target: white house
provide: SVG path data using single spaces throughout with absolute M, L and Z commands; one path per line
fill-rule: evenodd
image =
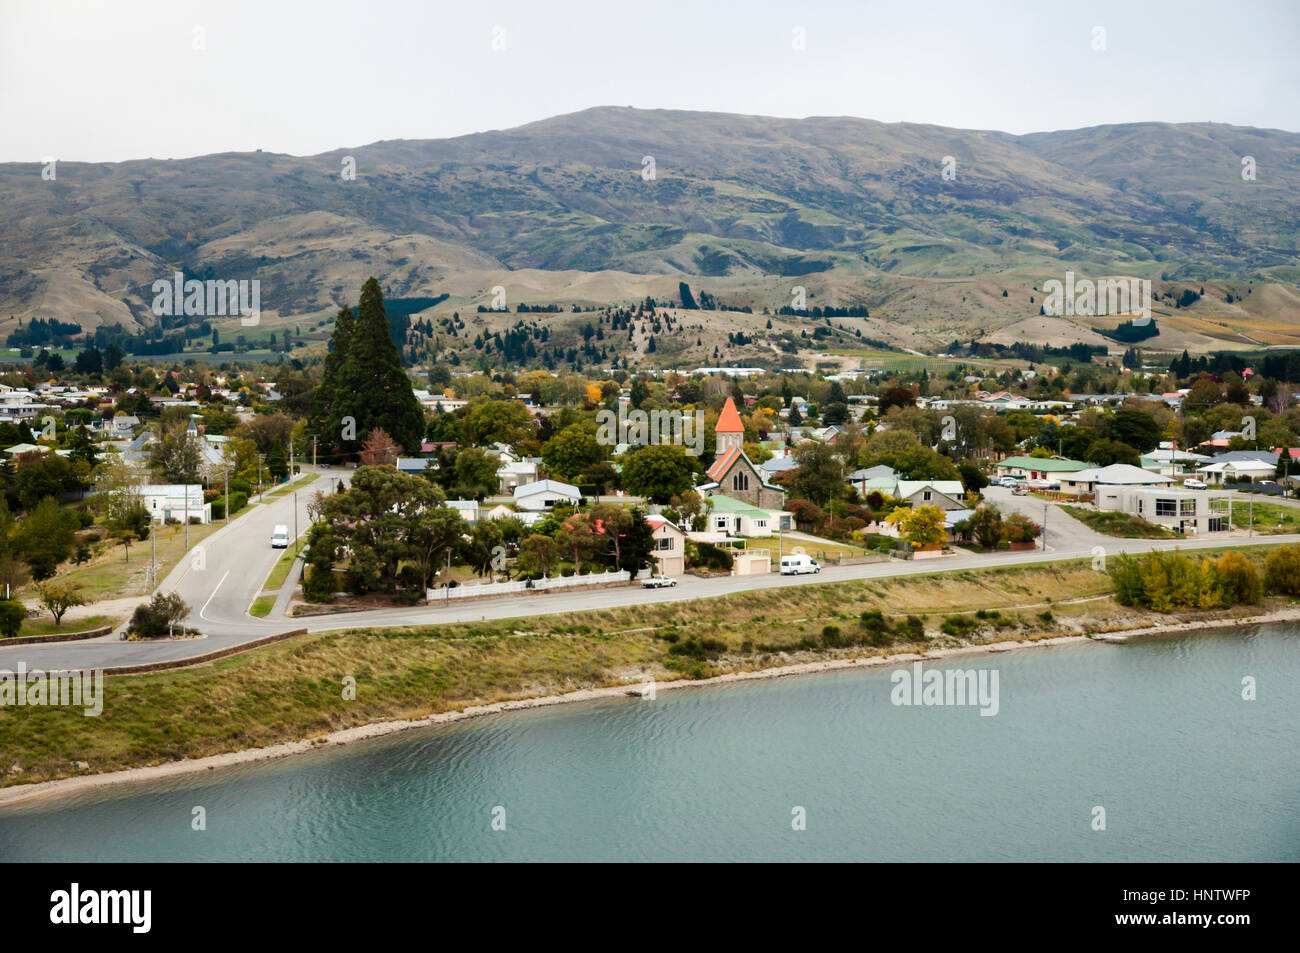
M 187 516 L 192 521 L 196 519 L 203 524 L 211 523 L 211 504 L 204 502 L 202 484 L 170 485 L 143 485 L 138 488 L 143 505 L 148 509 L 154 521 L 164 523 L 169 520 L 184 522 Z
M 1124 486 L 1098 486 L 1094 502 L 1098 510 L 1124 512 L 1181 534 L 1194 535 L 1223 532 L 1230 529 L 1231 494 L 1222 491 L 1192 490 L 1179 487 L 1160 488 Z
M 516 487 L 513 492 L 514 503 L 517 509 L 536 512 L 548 510 L 558 503 L 570 503 L 576 506 L 581 499 L 581 494 L 577 487 L 557 481 L 547 479 L 526 484 Z
M 529 461 L 512 461 L 504 463 L 498 470 L 497 474 L 500 482 L 499 493 L 512 493 L 517 487 L 535 482 L 537 478 L 537 466 L 535 462 Z
M 892 494 L 914 508 L 921 506 L 936 506 L 946 511 L 965 509 L 967 505 L 964 499 L 964 489 L 960 480 L 898 480 L 896 493 Z

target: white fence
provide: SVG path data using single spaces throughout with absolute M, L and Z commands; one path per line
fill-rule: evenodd
M 449 589 L 427 589 L 427 598 L 429 602 L 507 595 L 543 591 L 553 591 L 630 581 L 632 577 L 629 571 L 609 570 L 605 572 L 570 576 L 546 577 L 529 582 L 525 580 L 458 586 Z

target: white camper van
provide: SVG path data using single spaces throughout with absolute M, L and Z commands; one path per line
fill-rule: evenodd
M 290 541 L 287 526 L 282 524 L 278 524 L 274 528 L 271 540 L 271 544 L 273 548 L 288 548 Z
M 793 575 L 809 573 L 820 573 L 821 567 L 812 558 L 805 554 L 797 554 L 782 557 L 780 563 L 780 574 L 785 575 Z

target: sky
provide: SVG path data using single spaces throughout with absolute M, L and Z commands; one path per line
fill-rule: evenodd
M 598 105 L 717 111 L 790 117 L 849 116 L 1021 133 L 1135 121 L 1216 122 L 1300 131 L 1300 0 L 1129 0 L 1118 2 L 1044 0 L 797 2 L 713 0 L 462 2 L 399 0 L 317 0 L 313 2 L 161 0 L 0 0 L 0 161 L 115 161 L 255 150 L 305 155 L 384 140 L 441 138 L 510 127 Z

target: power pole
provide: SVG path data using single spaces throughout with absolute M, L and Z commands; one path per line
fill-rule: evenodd
M 295 545 L 295 555 L 297 555 L 299 551 L 298 524 L 298 515 L 297 490 L 293 491 L 294 521 Z
M 260 453 L 258 456 L 258 485 L 259 489 L 258 498 L 259 503 L 264 501 L 263 500 L 262 469 L 263 457 Z
M 183 485 L 184 503 L 185 551 L 188 552 L 189 546 L 188 495 L 188 483 Z
M 444 602 L 445 606 L 449 606 L 451 577 L 450 579 L 450 561 L 451 549 L 449 545 L 447 552 L 446 563 L 445 594 L 445 598 Z
M 314 469 L 317 465 L 317 436 L 313 434 L 312 457 L 312 465 Z
M 228 479 L 229 471 L 228 465 L 223 471 L 223 476 L 225 488 L 225 500 L 223 510 L 224 522 L 228 525 L 230 512 L 229 483 Z
M 151 596 L 152 597 L 156 583 L 155 546 L 155 528 L 156 524 L 153 520 L 151 515 L 150 537 L 151 547 L 151 556 L 150 567 L 148 577 L 148 583 Z

